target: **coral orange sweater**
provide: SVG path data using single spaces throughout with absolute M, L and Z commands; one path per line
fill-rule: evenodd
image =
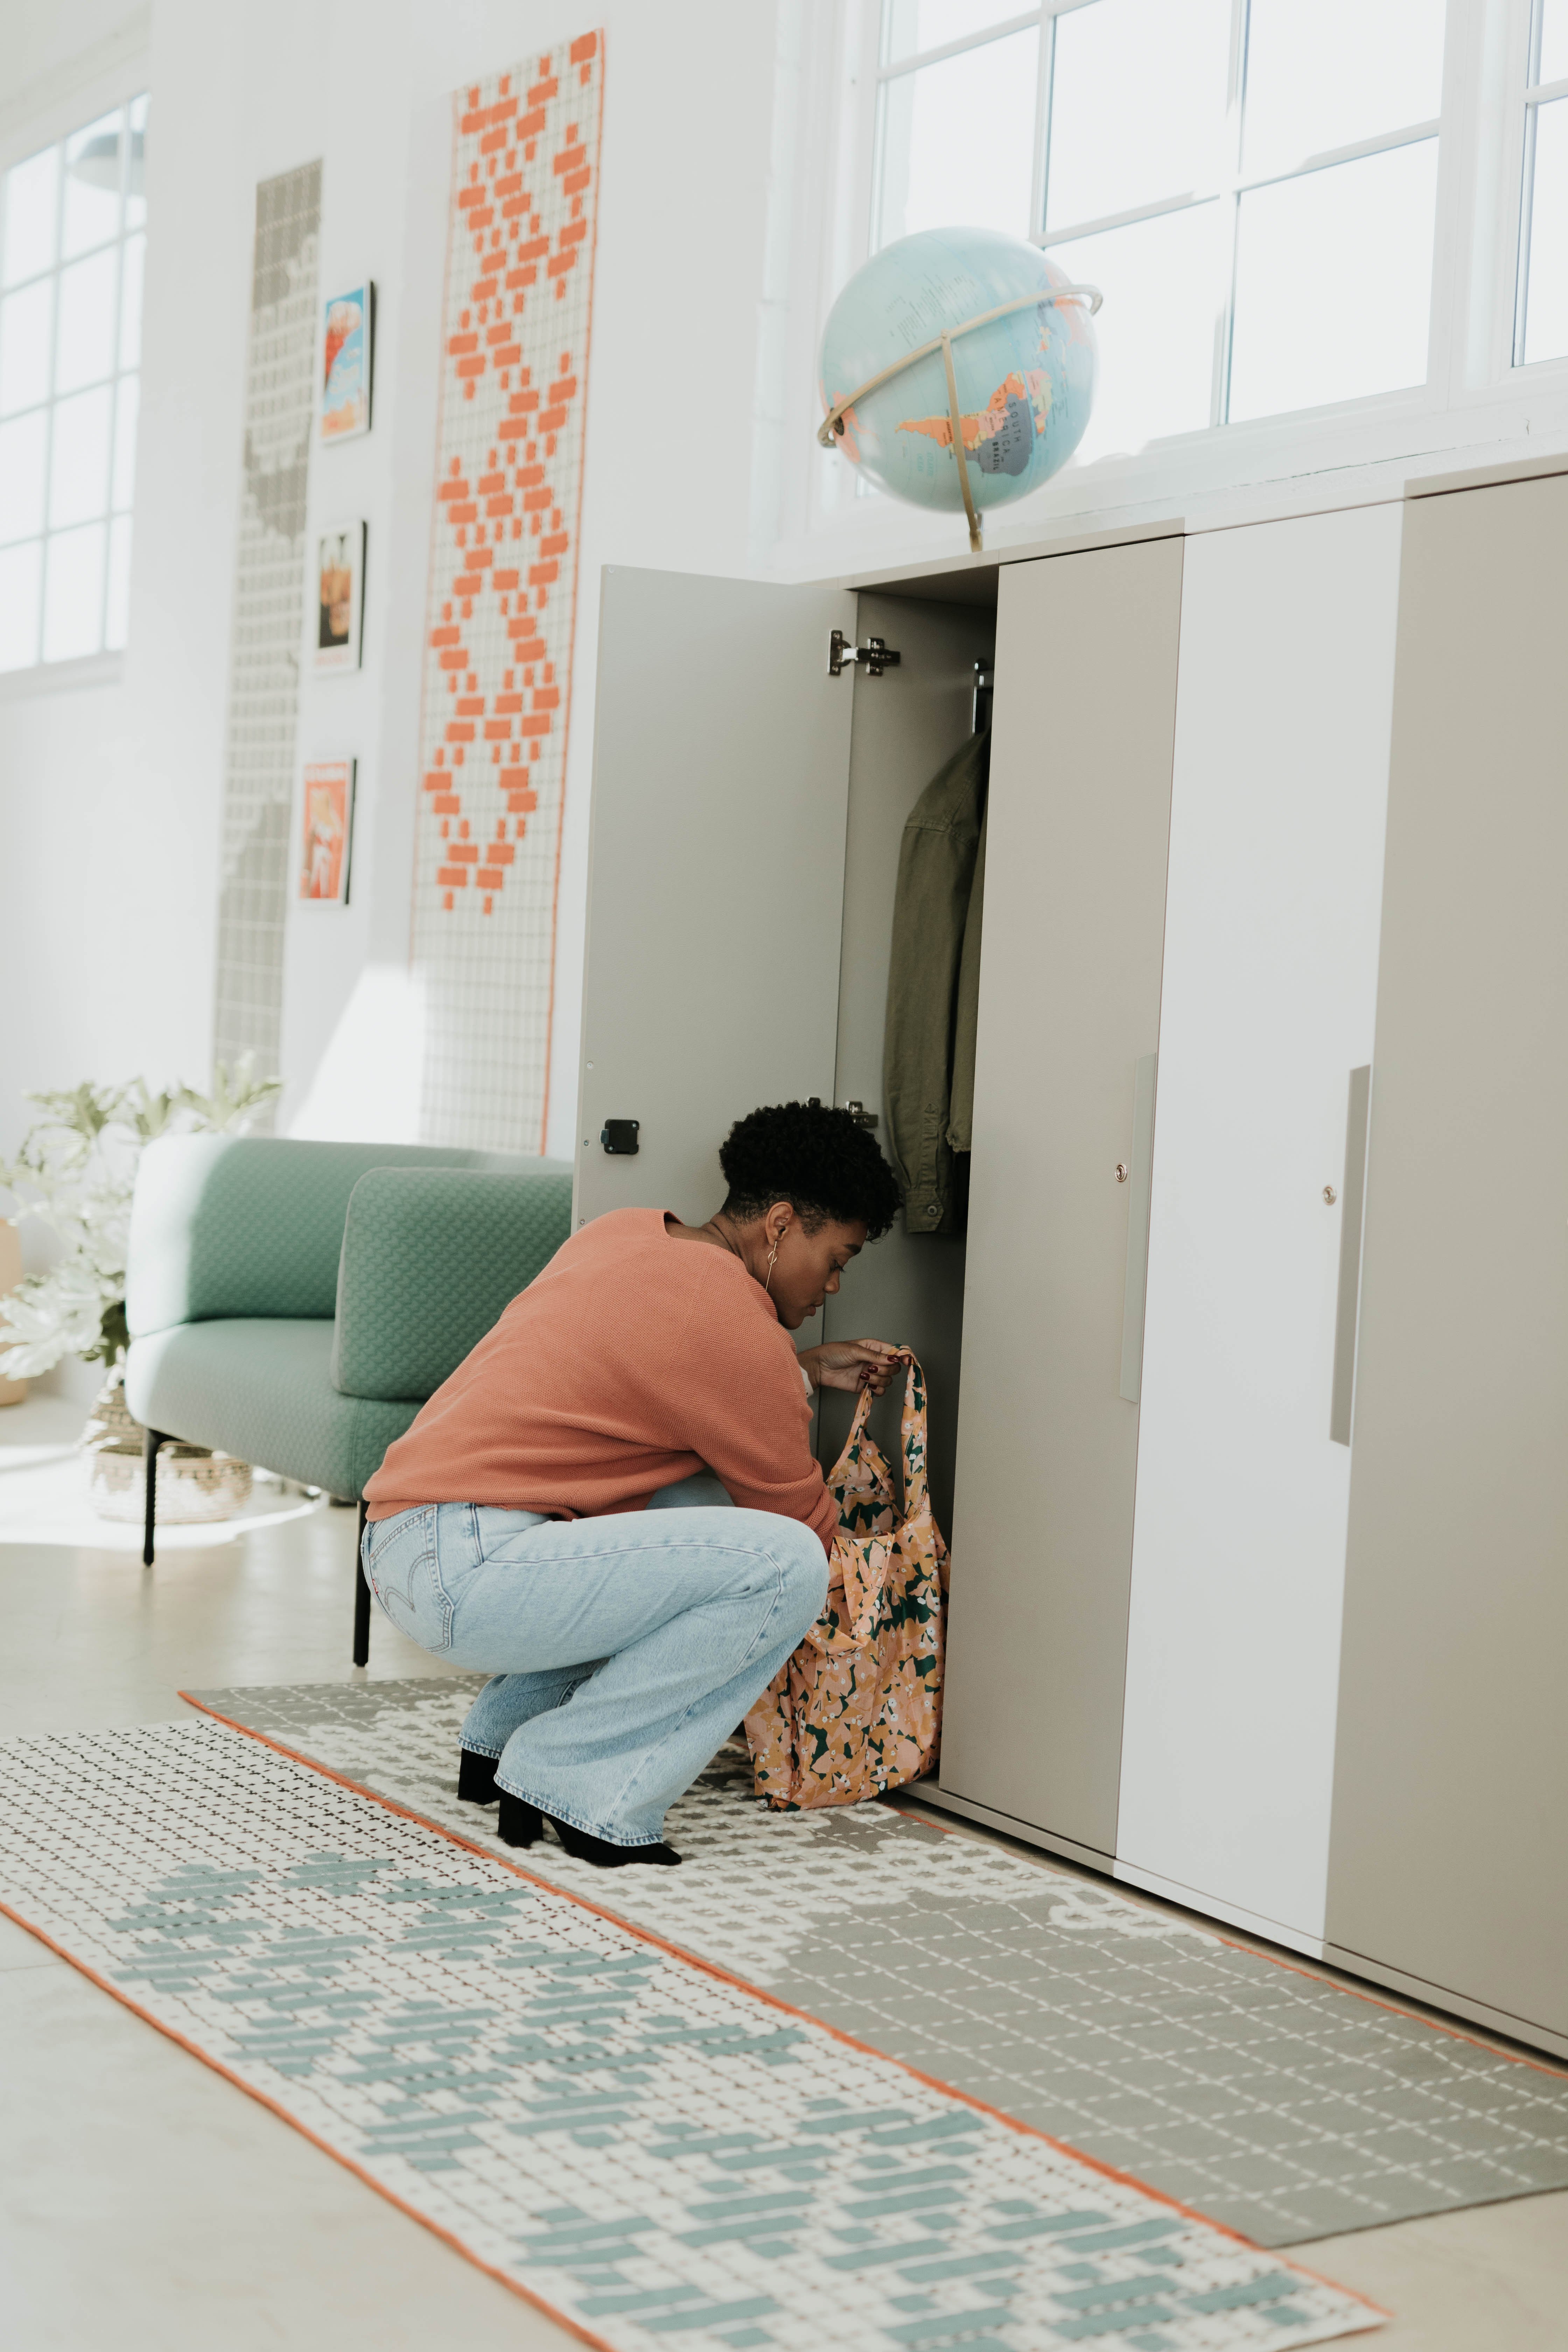
M 740 1505 L 806 1522 L 831 1553 L 838 1517 L 809 1445 L 810 1404 L 794 1349 L 763 1290 L 727 1250 L 669 1237 L 660 1211 L 630 1209 L 604 1214 L 573 1235 L 393 1444 L 365 1490 L 373 1520 L 434 1501 L 468 1502 L 574 1518 L 642 1508 L 652 1492 L 708 1466 Z

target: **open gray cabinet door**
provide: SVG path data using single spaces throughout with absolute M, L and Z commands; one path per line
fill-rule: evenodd
M 581 1223 L 616 1207 L 655 1206 L 700 1223 L 723 1197 L 717 1149 L 733 1121 L 759 1105 L 794 1099 L 833 1100 L 853 672 L 829 675 L 829 638 L 836 626 L 853 638 L 857 604 L 849 592 L 606 567 L 601 605 L 574 1222 Z

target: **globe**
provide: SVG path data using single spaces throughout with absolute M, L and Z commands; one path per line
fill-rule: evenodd
M 1047 298 L 1074 281 L 1038 248 L 997 231 L 956 227 L 912 234 L 879 252 L 846 284 L 827 317 L 819 352 L 819 384 L 825 415 L 913 351 L 949 331 L 970 499 L 980 512 L 1026 496 L 1053 476 L 1073 454 L 1088 425 L 1099 358 L 1089 297 L 1029 303 L 961 334 L 964 322 L 1033 294 Z M 965 503 L 954 459 L 950 398 L 942 351 L 938 347 L 855 400 L 837 430 L 825 424 L 820 436 L 885 491 L 927 509 L 963 511 Z

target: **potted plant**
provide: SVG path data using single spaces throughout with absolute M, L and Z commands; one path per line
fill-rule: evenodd
M 95 1507 L 107 1517 L 140 1516 L 142 1433 L 123 1401 L 123 1360 L 129 1339 L 125 1314 L 125 1269 L 132 1201 L 140 1153 L 158 1135 L 184 1132 L 245 1133 L 278 1095 L 279 1079 L 256 1079 L 248 1055 L 230 1068 L 219 1063 L 207 1095 L 183 1085 L 155 1094 L 142 1078 L 119 1087 L 83 1083 L 71 1091 L 29 1095 L 40 1113 L 11 1162 L 0 1161 L 0 1184 L 16 1203 L 5 1222 L 36 1221 L 54 1237 L 53 1261 L 0 1297 L 0 1377 L 30 1380 L 72 1354 L 104 1366 L 107 1374 L 82 1437 L 89 1463 L 89 1493 Z M 203 1448 L 170 1444 L 159 1455 L 159 1513 L 171 1519 L 228 1517 L 249 1495 L 250 1467 Z

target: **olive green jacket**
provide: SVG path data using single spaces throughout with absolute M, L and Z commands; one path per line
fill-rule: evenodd
M 963 1230 L 972 1123 L 975 1018 L 979 960 L 984 814 L 990 741 L 988 731 L 966 740 L 922 793 L 907 821 L 900 845 L 885 1031 L 884 1097 L 889 1157 L 904 1191 L 906 1224 L 910 1234 L 951 1234 Z

